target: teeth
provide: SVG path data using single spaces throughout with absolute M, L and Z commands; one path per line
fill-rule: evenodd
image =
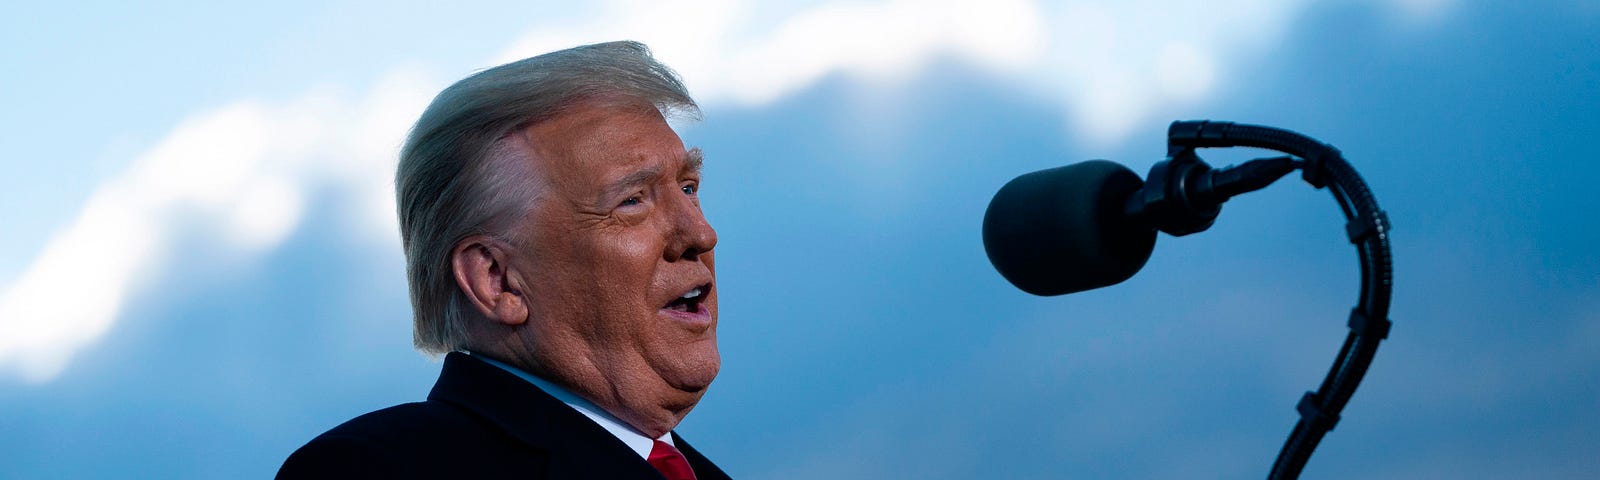
M 701 288 L 696 288 L 686 293 L 680 298 L 685 299 L 689 299 L 697 297 L 701 294 Z

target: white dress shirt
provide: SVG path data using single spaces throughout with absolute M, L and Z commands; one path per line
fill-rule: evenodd
M 654 446 L 654 440 L 639 432 L 585 399 L 554 383 L 489 357 L 466 352 L 476 358 L 505 370 L 523 379 L 587 417 L 616 437 L 647 461 Z M 657 439 L 676 447 L 670 431 Z

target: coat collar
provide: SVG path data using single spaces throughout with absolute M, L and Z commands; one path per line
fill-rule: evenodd
M 674 431 L 671 433 L 675 445 L 685 457 L 696 474 L 697 480 L 731 480 L 729 476 L 690 445 Z
M 447 354 L 439 379 L 427 399 L 451 404 L 479 416 L 534 450 L 545 452 L 549 457 L 549 476 L 553 478 L 659 478 L 654 468 L 620 440 L 585 416 L 531 384 L 500 368 L 460 352 Z M 680 443 L 688 458 L 686 443 Z M 705 460 L 696 451 L 695 456 Z

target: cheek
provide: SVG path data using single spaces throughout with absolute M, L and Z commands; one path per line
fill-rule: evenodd
M 610 287 L 624 288 L 643 294 L 638 290 L 652 285 L 654 273 L 662 251 L 660 244 L 648 236 L 642 235 L 614 235 L 595 238 L 593 261 L 593 270 L 597 276 L 605 279 Z
M 586 308 L 597 309 L 601 317 L 594 320 L 604 323 L 614 335 L 633 337 L 653 323 L 656 312 L 662 305 L 654 305 L 652 299 L 660 298 L 667 289 L 656 273 L 663 252 L 659 241 L 640 229 L 621 234 L 599 235 L 590 239 L 588 262 L 589 268 L 578 281 L 590 286 Z M 626 335 L 620 332 L 635 332 Z

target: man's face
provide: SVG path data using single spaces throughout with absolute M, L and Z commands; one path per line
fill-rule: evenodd
M 510 263 L 526 281 L 530 320 L 521 337 L 539 373 L 564 384 L 642 430 L 670 416 L 674 426 L 700 398 L 719 370 L 720 359 L 716 343 L 717 301 L 712 250 L 718 239 L 699 208 L 699 153 L 689 152 L 653 105 L 615 100 L 583 102 L 557 117 L 526 128 L 521 138 L 528 150 L 534 178 L 540 187 L 532 208 L 515 234 L 519 240 Z

